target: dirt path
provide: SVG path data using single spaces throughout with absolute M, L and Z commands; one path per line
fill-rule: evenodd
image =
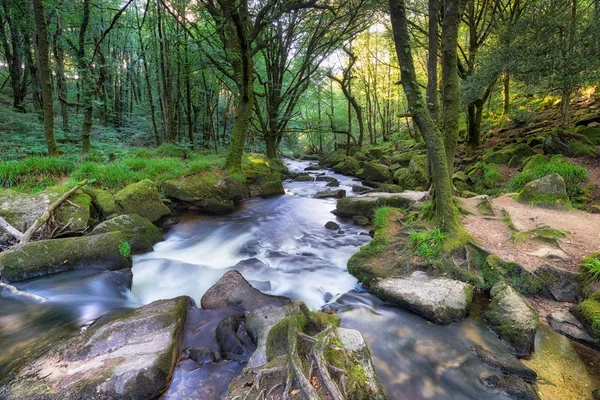
M 482 215 L 476 206 L 481 202 L 481 198 L 461 199 L 466 209 L 473 214 L 462 217 L 462 222 L 469 233 L 479 241 L 482 245 L 508 262 L 515 262 L 533 272 L 542 264 L 550 264 L 573 271 L 577 271 L 580 259 L 600 250 L 600 214 L 592 214 L 581 211 L 568 211 L 536 207 L 518 202 L 507 194 L 490 200 L 495 216 Z M 545 226 L 568 232 L 568 236 L 560 241 L 560 248 L 553 245 L 535 240 L 529 240 L 521 244 L 514 243 L 512 239 L 513 233 L 503 217 L 503 210 L 508 212 L 514 225 L 519 231 L 524 232 Z

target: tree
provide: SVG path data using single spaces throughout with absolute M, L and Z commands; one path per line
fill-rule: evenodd
M 33 0 L 33 4 L 37 36 L 37 51 L 36 58 L 38 65 L 39 78 L 43 99 L 43 108 L 44 130 L 49 156 L 58 156 L 60 152 L 54 137 L 54 124 L 53 103 L 52 86 L 50 77 L 49 52 L 50 47 L 46 19 L 44 9 L 43 0 Z
M 25 23 L 27 14 L 21 5 L 17 4 L 9 4 L 9 0 L 1 0 L 0 25 L 0 41 L 2 45 L 10 77 L 10 81 L 13 92 L 13 107 L 22 112 L 26 111 L 23 103 L 26 96 L 28 83 L 30 79 L 30 63 L 27 63 L 26 54 L 30 51 L 29 42 L 26 38 L 24 33 L 28 28 Z
M 435 215 L 437 224 L 443 232 L 455 232 L 461 229 L 457 211 L 452 198 L 452 187 L 447 159 L 447 151 L 445 147 L 445 139 L 433 120 L 421 93 L 421 88 L 417 78 L 413 58 L 408 27 L 406 5 L 404 0 L 389 0 L 391 20 L 397 56 L 401 67 L 401 83 L 407 99 L 409 110 L 426 144 L 433 175 Z M 458 12 L 460 7 L 457 0 L 445 0 L 444 9 L 450 8 L 451 12 Z M 442 39 L 444 43 L 444 35 L 449 34 L 453 36 L 455 32 L 446 32 L 442 31 Z M 450 45 L 451 38 L 446 38 L 446 46 Z M 450 102 L 451 98 L 447 97 L 445 102 Z M 447 115 L 448 120 L 453 115 Z M 458 97 L 454 101 L 459 102 Z

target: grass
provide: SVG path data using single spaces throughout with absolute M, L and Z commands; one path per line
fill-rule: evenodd
M 517 244 L 522 244 L 529 240 L 536 240 L 547 243 L 551 244 L 557 247 L 560 247 L 560 240 L 566 238 L 569 233 L 565 231 L 551 228 L 547 226 L 543 226 L 529 231 L 523 232 L 517 231 L 513 233 L 512 237 L 512 241 Z
M 560 175 L 565 180 L 568 197 L 572 200 L 577 199 L 582 193 L 581 185 L 588 180 L 588 172 L 584 167 L 571 163 L 562 156 L 558 155 L 547 159 L 543 157 L 534 156 L 531 161 L 527 163 L 522 172 L 510 181 L 509 185 L 509 189 L 513 191 L 519 191 L 523 189 L 527 183 L 551 174 L 556 173 Z
M 446 234 L 441 232 L 438 227 L 431 230 L 418 232 L 416 231 L 409 232 L 410 240 L 411 244 L 419 256 L 426 259 L 431 260 L 435 258 L 439 255 L 442 245 L 447 236 Z

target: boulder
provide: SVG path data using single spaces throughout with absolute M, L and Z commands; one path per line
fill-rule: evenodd
M 222 320 L 221 320 L 217 326 L 215 333 L 217 341 L 219 345 L 221 356 L 224 358 L 239 361 L 247 361 L 249 350 L 242 340 L 238 335 L 238 330 L 240 330 L 241 320 L 240 316 L 236 315 L 229 315 Z
M 335 178 L 331 180 L 326 184 L 326 187 L 338 187 L 340 186 L 340 182 L 336 179 Z
M 571 314 L 557 311 L 549 314 L 546 318 L 551 328 L 555 331 L 574 340 L 593 348 L 600 349 L 600 343 L 590 336 L 586 331 L 584 325 Z
M 484 156 L 483 161 L 489 164 L 506 164 L 511 158 L 511 154 L 510 150 L 509 150 L 503 149 L 505 150 L 499 150 L 491 152 L 490 152 Z
M 117 270 L 131 267 L 132 263 L 130 254 L 121 254 L 120 245 L 127 240 L 121 232 L 110 232 L 97 235 L 59 239 L 44 240 L 16 246 L 0 254 L 0 271 L 3 281 L 9 283 L 69 270 L 94 266 L 101 266 L 110 270 Z
M 537 314 L 525 299 L 507 283 L 503 281 L 499 281 L 492 287 L 490 292 L 491 302 L 488 309 L 482 314 L 484 318 L 490 326 L 498 335 L 502 339 L 512 346 L 514 353 L 519 357 L 528 355 L 533 345 L 536 332 L 539 326 L 539 318 Z
M 161 218 L 170 214 L 169 208 L 164 205 L 157 189 L 152 181 L 148 180 L 144 180 L 127 186 L 115 194 L 115 201 L 126 214 L 137 214 L 153 222 L 157 221 Z
M 334 190 L 328 189 L 330 190 L 321 191 L 316 193 L 313 197 L 318 199 L 331 198 L 344 198 L 346 195 L 346 191 L 342 189 Z
M 285 190 L 281 181 L 282 180 L 275 180 L 263 183 L 260 187 L 261 197 L 265 198 L 268 197 L 285 194 Z
M 99 214 L 98 217 L 99 220 L 106 220 L 114 217 L 119 215 L 121 211 L 116 203 L 113 195 L 107 191 L 99 189 L 94 189 L 90 188 L 85 190 L 85 194 L 86 193 L 91 197 L 93 206 L 97 209 Z
M 355 175 L 359 171 L 360 167 L 359 163 L 354 157 L 346 156 L 339 162 L 332 166 L 332 170 L 337 173 L 348 175 Z
M 69 188 L 59 186 L 49 188 L 40 193 L 34 194 L 29 194 L 17 192 L 10 190 L 0 191 L 0 217 L 4 218 L 13 226 L 21 232 L 25 232 L 28 228 L 32 226 L 36 219 L 42 216 L 49 205 L 55 201 L 66 192 Z M 68 228 L 62 233 L 81 233 L 87 229 L 90 218 L 90 207 L 92 203 L 91 197 L 81 191 L 78 191 L 70 197 L 68 202 L 63 202 L 54 213 L 55 218 L 58 223 Z
M 370 222 L 368 218 L 365 217 L 360 215 L 357 215 L 352 218 L 353 219 L 353 223 L 360 226 L 365 226 L 369 225 Z
M 537 373 L 523 364 L 522 362 L 515 357 L 509 354 L 496 354 L 486 350 L 482 347 L 476 344 L 475 349 L 477 357 L 485 364 L 502 372 L 503 373 L 516 376 L 528 382 L 533 383 L 537 380 Z
M 353 194 L 354 193 L 362 194 L 367 193 L 373 191 L 373 189 L 369 187 L 360 185 L 353 185 L 351 186 Z
M 159 397 L 167 387 L 180 352 L 179 343 L 186 322 L 188 309 L 193 302 L 187 297 L 180 297 L 169 300 L 160 300 L 135 310 L 126 311 L 98 321 L 82 333 L 61 342 L 51 350 L 38 358 L 34 358 L 20 371 L 11 384 L 5 387 L 4 398 L 16 400 L 67 400 L 90 399 L 101 400 L 124 399 L 140 400 Z
M 364 180 L 378 182 L 385 182 L 392 181 L 392 175 L 389 169 L 386 165 L 367 162 L 361 170 L 362 171 L 357 172 L 358 177 Z
M 532 385 L 513 375 L 493 375 L 482 379 L 482 380 L 485 385 L 495 390 L 506 394 L 508 397 L 520 400 L 539 400 L 539 397 Z
M 257 309 L 251 312 L 246 319 L 246 330 L 249 336 L 256 345 L 256 349 L 248 361 L 247 368 L 263 367 L 267 362 L 267 336 L 271 328 L 284 318 L 288 316 L 293 310 L 293 304 L 282 306 L 268 306 Z
M 315 179 L 312 175 L 306 174 L 299 174 L 293 178 L 293 181 L 298 182 L 311 182 L 315 180 Z
M 576 128 L 576 133 L 586 137 L 589 141 L 596 145 L 600 145 L 600 127 L 596 126 L 593 127 L 589 126 L 580 126 Z
M 217 359 L 215 355 L 211 349 L 204 347 L 193 347 L 188 349 L 187 353 L 189 358 L 190 359 L 201 365 L 211 363 L 217 361 Z
M 569 131 L 563 128 L 560 128 L 550 133 L 546 138 L 543 145 L 543 150 L 544 154 L 562 154 L 568 157 L 578 157 L 592 155 L 596 153 L 595 145 L 586 137 L 577 133 Z
M 334 230 L 336 231 L 340 229 L 340 225 L 333 221 L 329 221 L 325 224 L 325 228 L 330 230 Z
M 538 267 L 534 274 L 541 278 L 548 289 L 556 301 L 577 303 L 579 292 L 579 274 L 548 264 L 545 264 Z
M 390 163 L 393 164 L 397 164 L 401 167 L 408 167 L 409 164 L 413 156 L 413 152 L 404 152 L 402 153 L 396 154 L 390 158 Z
M 370 219 L 374 217 L 375 210 L 380 207 L 385 206 L 408 209 L 412 205 L 425 199 L 427 192 L 406 191 L 401 193 L 369 193 L 362 195 L 340 199 L 337 201 L 336 208 L 333 212 L 336 215 L 346 217 L 352 217 L 360 215 Z
M 567 194 L 565 181 L 559 174 L 554 173 L 532 181 L 527 184 L 518 196 L 517 200 L 534 205 L 557 207 L 570 207 L 570 201 Z
M 154 225 L 147 219 L 135 214 L 125 214 L 103 222 L 98 225 L 91 231 L 90 235 L 93 235 L 110 232 L 121 232 L 130 246 L 132 253 L 141 253 L 151 251 L 154 244 L 163 240 L 163 236 L 161 230 Z
M 372 287 L 373 293 L 384 300 L 407 309 L 433 322 L 443 325 L 462 320 L 466 315 L 472 299 L 473 290 L 472 286 L 464 282 L 443 278 L 431 278 L 419 271 L 414 273 L 409 277 L 391 277 L 376 282 Z
M 161 186 L 161 192 L 168 198 L 186 203 L 191 204 L 203 211 L 208 213 L 221 215 L 233 212 L 235 207 L 234 202 L 228 190 L 225 180 L 218 174 L 210 171 L 199 174 L 190 175 L 171 180 L 165 181 Z M 234 193 L 238 196 L 243 196 L 243 193 Z
M 237 271 L 233 270 L 225 273 L 201 298 L 201 305 L 203 309 L 217 309 L 230 306 L 239 307 L 247 311 L 252 311 L 258 308 L 269 306 L 282 306 L 290 302 L 289 298 L 281 296 L 274 296 L 265 294 L 251 286 L 241 274 Z

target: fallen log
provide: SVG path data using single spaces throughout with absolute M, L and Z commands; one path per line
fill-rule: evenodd
M 88 180 L 86 179 L 75 186 L 64 194 L 53 203 L 49 205 L 43 215 L 39 217 L 29 229 L 24 233 L 20 239 L 19 244 L 24 244 L 29 242 L 31 238 L 37 231 L 42 225 L 48 221 L 53 211 L 57 208 L 66 200 L 77 191 L 88 183 Z

